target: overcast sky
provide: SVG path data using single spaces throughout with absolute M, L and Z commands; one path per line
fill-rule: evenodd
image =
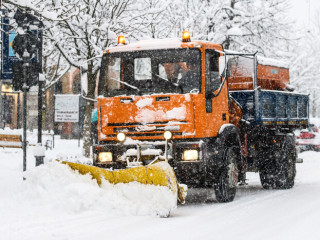
M 305 24 L 306 28 L 308 26 L 311 21 L 312 24 L 312 19 L 314 18 L 315 12 L 318 10 L 316 9 L 320 9 L 320 0 L 289 0 L 291 9 L 290 11 L 294 19 L 297 19 L 301 24 Z

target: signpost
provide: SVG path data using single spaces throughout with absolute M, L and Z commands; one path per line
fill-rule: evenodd
M 17 9 L 13 17 L 18 26 L 19 31 L 10 33 L 9 24 L 9 20 L 5 19 L 8 27 L 3 34 L 10 34 L 8 35 L 2 35 L 2 38 L 6 47 L 5 57 L 12 61 L 3 62 L 3 64 L 8 65 L 8 75 L 4 76 L 2 71 L 1 76 L 13 79 L 13 87 L 15 91 L 23 91 L 23 171 L 26 171 L 26 164 L 27 138 L 26 133 L 27 123 L 26 119 L 27 115 L 27 92 L 30 87 L 35 85 L 39 85 L 39 95 L 42 96 L 41 84 L 39 84 L 39 73 L 41 72 L 42 64 L 42 33 L 41 28 L 44 26 L 40 20 L 26 10 Z M 41 138 L 42 126 L 41 122 L 38 126 L 38 133 L 38 148 L 42 147 Z M 44 154 L 36 154 L 36 166 L 43 164 Z M 38 123 L 42 119 L 38 118 Z M 40 100 L 38 104 L 42 104 Z M 38 150 L 37 152 L 43 152 Z M 42 113 L 40 112 L 38 116 Z
M 79 122 L 79 99 L 80 95 L 76 95 L 58 94 L 60 95 L 55 95 L 55 122 Z
M 80 99 L 80 95 L 66 94 L 58 94 L 56 95 L 55 96 L 55 108 L 54 121 L 57 122 L 71 122 L 75 123 L 78 122 L 79 124 L 79 129 L 80 127 L 79 115 L 80 103 L 79 105 Z M 78 146 L 80 147 L 80 132 L 79 130 Z

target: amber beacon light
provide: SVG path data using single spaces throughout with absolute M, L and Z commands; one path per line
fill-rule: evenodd
M 190 42 L 191 40 L 190 34 L 189 31 L 184 31 L 182 34 L 182 42 Z
M 118 44 L 125 44 L 125 37 L 123 36 L 118 36 Z

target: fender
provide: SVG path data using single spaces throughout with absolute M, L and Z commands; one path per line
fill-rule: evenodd
M 236 146 L 237 148 L 241 149 L 240 138 L 239 132 L 237 127 L 233 124 L 223 124 L 220 128 L 219 130 L 218 137 L 219 138 L 222 145 L 223 146 Z
M 220 128 L 218 135 L 215 142 L 216 146 L 216 150 L 217 149 L 219 153 L 217 158 L 216 159 L 218 166 L 225 164 L 223 161 L 223 156 L 225 148 L 225 147 L 229 147 L 234 146 L 239 150 L 240 156 L 239 161 L 239 165 L 242 161 L 241 148 L 240 137 L 238 129 L 234 124 L 223 124 Z

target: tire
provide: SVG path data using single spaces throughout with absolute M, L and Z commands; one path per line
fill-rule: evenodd
M 217 176 L 218 176 L 216 181 L 214 184 L 214 189 L 216 197 L 217 202 L 230 202 L 234 200 L 236 194 L 236 190 L 238 181 L 239 173 L 237 162 L 238 156 L 238 152 L 237 152 L 235 147 L 227 147 L 224 152 L 224 161 L 226 164 L 222 167 L 220 169 Z
M 267 163 L 263 165 L 260 171 L 260 180 L 263 188 L 268 189 L 272 188 L 273 189 L 291 189 L 294 185 L 294 181 L 296 173 L 296 158 L 295 145 L 295 141 L 293 136 L 288 135 L 284 137 L 284 139 L 281 148 L 269 148 L 269 152 L 268 154 L 273 156 L 272 159 L 268 159 Z
M 293 187 L 296 174 L 296 155 L 295 144 L 295 140 L 293 136 L 289 136 L 287 135 L 284 142 L 282 149 L 281 163 L 277 165 L 279 165 L 279 169 L 280 169 L 275 179 L 276 188 L 279 189 L 289 189 Z
M 276 187 L 274 179 L 273 171 L 274 173 L 273 167 L 273 163 L 268 163 L 270 164 L 266 164 L 260 169 L 259 173 L 260 177 L 260 181 L 264 189 L 272 189 Z

